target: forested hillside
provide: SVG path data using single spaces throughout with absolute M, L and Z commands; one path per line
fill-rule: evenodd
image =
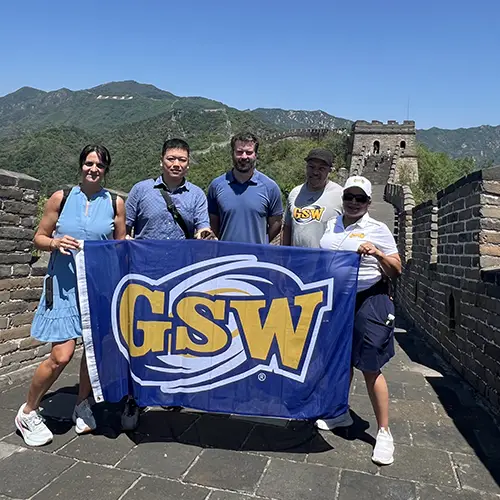
M 193 181 L 203 187 L 213 178 L 230 167 L 229 139 L 236 132 L 249 129 L 261 137 L 284 130 L 298 128 L 348 128 L 352 122 L 321 111 L 296 111 L 277 109 L 236 110 L 220 102 L 200 97 L 180 97 L 152 86 L 130 81 L 107 83 L 90 89 L 75 91 L 66 89 L 50 92 L 25 87 L 0 99 L 0 168 L 24 172 L 41 180 L 44 195 L 66 184 L 76 182 L 78 174 L 77 157 L 83 146 L 91 142 L 104 144 L 110 149 L 113 160 L 107 186 L 126 191 L 138 180 L 158 175 L 161 146 L 167 137 L 181 137 L 187 139 L 193 150 L 190 176 Z M 437 166 L 426 170 L 425 185 L 416 188 L 424 197 L 463 170 L 463 166 L 476 168 L 500 161 L 500 127 L 480 127 L 476 129 L 418 131 L 418 137 L 431 151 L 421 148 L 419 155 L 425 163 Z M 265 139 L 261 148 L 260 167 L 278 181 L 284 193 L 303 180 L 303 159 L 307 151 L 319 143 L 301 139 L 290 139 L 267 145 Z M 330 134 L 322 144 L 335 149 L 338 168 L 345 165 L 347 146 L 346 135 Z M 452 161 L 449 157 L 468 158 L 463 165 Z M 443 151 L 449 155 L 432 155 L 431 150 Z
M 42 193 L 48 194 L 66 184 L 78 182 L 78 156 L 83 145 L 92 142 L 101 142 L 109 148 L 112 155 L 112 165 L 107 181 L 108 187 L 128 191 L 134 183 L 142 179 L 159 175 L 160 171 L 160 157 L 164 127 L 158 129 L 156 134 L 148 133 L 148 128 L 138 127 L 133 130 L 105 135 L 90 135 L 80 129 L 64 127 L 24 135 L 22 139 L 9 140 L 0 142 L 0 168 L 23 172 L 42 180 Z M 274 178 L 285 192 L 303 180 L 304 172 L 304 158 L 311 148 L 320 146 L 329 147 L 335 151 L 339 167 L 345 165 L 345 158 L 347 151 L 346 137 L 333 134 L 320 143 L 305 139 L 284 140 L 271 144 L 263 143 L 260 150 L 259 167 Z M 206 189 L 211 180 L 231 167 L 231 156 L 230 147 L 227 141 L 204 151 L 193 151 L 189 176 L 191 181 Z M 170 135 L 180 135 L 173 126 Z M 193 144 L 200 144 L 199 138 L 192 141 Z

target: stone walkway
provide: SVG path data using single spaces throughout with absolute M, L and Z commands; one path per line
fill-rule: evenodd
M 77 361 L 73 362 L 42 404 L 55 437 L 53 443 L 38 450 L 26 449 L 20 437 L 13 432 L 15 411 L 24 400 L 27 385 L 0 392 L 0 499 L 127 499 L 240 500 L 254 498 L 289 500 L 347 499 L 491 500 L 500 498 L 500 433 L 493 419 L 474 398 L 474 394 L 441 363 L 416 337 L 399 330 L 397 355 L 385 369 L 391 393 L 391 428 L 397 444 L 395 462 L 392 466 L 381 468 L 372 464 L 370 457 L 375 434 L 374 420 L 369 400 L 360 377 L 356 377 L 352 387 L 351 406 L 355 425 L 346 431 L 317 433 L 311 425 L 304 423 L 263 422 L 192 412 L 170 413 L 154 409 L 143 414 L 138 431 L 128 435 L 115 432 L 119 409 L 115 406 L 100 407 L 98 412 L 101 428 L 97 435 L 76 437 L 71 424 L 63 418 L 69 415 L 75 399 Z

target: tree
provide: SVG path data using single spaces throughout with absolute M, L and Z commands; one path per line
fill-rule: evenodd
M 420 143 L 417 148 L 418 162 L 418 174 L 419 178 L 418 183 L 411 185 L 417 204 L 435 196 L 437 192 L 443 189 L 456 181 L 462 177 L 467 175 L 476 169 L 474 158 L 468 158 L 452 159 L 446 153 L 432 152 Z

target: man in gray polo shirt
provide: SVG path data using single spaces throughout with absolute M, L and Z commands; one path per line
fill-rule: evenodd
M 276 182 L 257 170 L 256 165 L 259 142 L 256 136 L 250 133 L 235 135 L 231 141 L 233 169 L 213 180 L 209 187 L 207 196 L 211 227 L 219 240 L 249 243 L 266 243 L 271 241 L 280 233 L 283 210 L 281 198 L 281 192 Z
M 285 221 L 282 236 L 282 245 L 315 248 L 320 248 L 319 242 L 325 231 L 327 222 L 341 213 L 343 187 L 329 180 L 328 177 L 333 167 L 333 155 L 331 151 L 321 148 L 317 148 L 310 151 L 306 159 L 306 183 L 296 187 L 289 193 L 285 214 Z

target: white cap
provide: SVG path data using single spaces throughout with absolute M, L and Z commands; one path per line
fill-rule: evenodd
M 367 196 L 371 198 L 372 192 L 372 186 L 370 181 L 366 178 L 362 176 L 353 176 L 348 178 L 343 189 L 344 192 L 348 189 L 352 187 L 357 187 L 364 191 Z

